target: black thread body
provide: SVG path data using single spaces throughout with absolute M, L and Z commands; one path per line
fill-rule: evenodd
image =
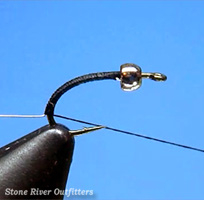
M 115 80 L 118 78 L 120 78 L 120 72 L 118 71 L 108 72 L 93 73 L 81 76 L 73 79 L 69 81 L 64 84 L 59 88 L 55 91 L 49 100 L 46 107 L 44 114 L 46 114 L 50 125 L 54 125 L 55 123 L 53 116 L 54 114 L 54 110 L 58 100 L 63 94 L 74 87 L 79 85 L 83 83 L 99 80 Z

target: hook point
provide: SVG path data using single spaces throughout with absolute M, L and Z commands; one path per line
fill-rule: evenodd
M 104 126 L 95 126 L 93 127 L 86 127 L 82 129 L 78 130 L 70 130 L 69 133 L 74 136 L 79 135 L 90 132 L 95 131 L 106 127 Z

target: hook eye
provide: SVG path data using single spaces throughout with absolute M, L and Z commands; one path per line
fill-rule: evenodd
M 167 76 L 161 73 L 156 73 L 158 72 L 154 73 L 142 73 L 142 77 L 144 78 L 148 78 L 155 81 L 166 81 L 167 80 Z
M 127 91 L 132 91 L 137 89 L 141 86 L 142 82 L 142 72 L 140 67 L 134 64 L 130 63 L 126 63 L 126 64 L 121 65 L 120 69 L 121 77 L 120 82 L 121 80 L 121 86 L 122 90 Z

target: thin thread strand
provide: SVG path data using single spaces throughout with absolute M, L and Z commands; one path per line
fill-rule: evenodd
M 4 114 L 6 115 L 0 115 L 0 117 L 16 118 L 38 118 L 45 117 L 45 114 L 39 115 L 10 115 Z
M 197 148 L 185 145 L 172 142 L 171 142 L 164 140 L 156 138 L 143 135 L 131 132 L 118 129 L 106 126 L 105 127 L 106 129 L 111 130 L 113 131 L 122 133 L 138 137 L 146 139 L 151 140 L 158 142 L 167 144 L 179 147 L 188 149 L 201 152 L 204 153 L 204 150 L 202 149 Z M 67 117 L 55 114 L 53 115 L 56 117 L 57 117 L 73 121 L 86 124 L 88 125 L 99 126 L 104 126 L 102 125 L 93 123 L 80 120 Z

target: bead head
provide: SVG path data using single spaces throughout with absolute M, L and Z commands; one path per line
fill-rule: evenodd
M 137 89 L 141 86 L 142 82 L 142 73 L 141 68 L 137 65 L 131 63 L 128 63 L 121 65 L 120 69 L 121 77 L 120 82 L 121 80 L 121 88 L 125 91 L 132 91 Z

